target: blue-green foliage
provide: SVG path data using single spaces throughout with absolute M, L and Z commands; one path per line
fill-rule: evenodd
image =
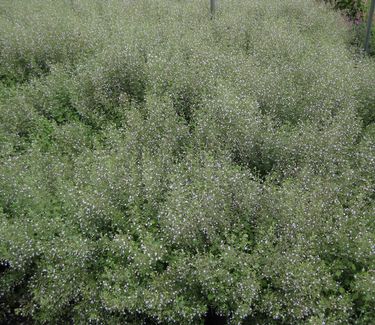
M 216 17 L 210 19 L 208 1 L 144 0 L 69 0 L 3 0 L 0 7 L 0 323 L 154 324 L 201 324 L 208 312 L 223 316 L 230 324 L 372 324 L 375 317 L 374 279 L 375 153 L 374 105 L 375 65 L 370 59 L 358 56 L 350 46 L 350 30 L 339 15 L 316 1 L 296 0 L 221 1 Z

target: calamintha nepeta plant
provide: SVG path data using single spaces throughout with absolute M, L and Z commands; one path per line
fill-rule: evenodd
M 315 1 L 297 0 L 222 1 L 214 19 L 210 19 L 207 0 L 73 1 L 31 0 L 26 2 L 5 0 L 0 5 L 0 206 L 0 323 L 154 324 L 201 324 L 208 313 L 216 314 L 231 324 L 372 324 L 374 317 L 374 189 L 375 161 L 374 102 L 375 66 L 373 60 L 360 56 L 352 47 L 348 27 L 340 15 Z

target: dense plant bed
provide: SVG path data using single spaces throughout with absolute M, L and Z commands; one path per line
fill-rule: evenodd
M 208 1 L 144 0 L 77 1 L 2 0 L 0 8 L 0 323 L 75 324 L 197 324 L 216 320 L 236 324 L 372 324 L 374 320 L 375 300 L 374 232 L 375 136 L 375 64 L 350 48 L 350 29 L 339 14 L 312 0 L 255 0 L 221 1 L 216 17 L 210 20 Z

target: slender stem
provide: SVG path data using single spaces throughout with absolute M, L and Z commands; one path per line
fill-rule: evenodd
M 374 12 L 375 6 L 375 0 L 372 0 L 368 16 L 367 29 L 365 43 L 364 48 L 365 52 L 369 53 L 370 39 L 371 33 L 371 29 Z

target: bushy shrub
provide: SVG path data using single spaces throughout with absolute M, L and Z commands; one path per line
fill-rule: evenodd
M 222 1 L 214 19 L 210 19 L 208 1 L 145 0 L 135 1 L 112 0 L 8 1 L 0 3 L 0 114 L 0 323 L 199 324 L 211 313 L 231 324 L 372 324 L 374 317 L 374 223 L 375 203 L 374 61 L 356 55 L 351 46 L 350 28 L 338 13 L 315 1 L 291 0 Z
M 22 82 L 36 76 L 42 75 L 49 72 L 52 64 L 60 62 L 73 63 L 92 52 L 96 47 L 100 46 L 100 12 L 91 9 L 96 6 L 89 7 L 87 3 L 81 3 L 77 1 L 64 1 L 60 2 L 50 1 L 38 1 L 26 2 L 5 0 L 0 5 L 0 9 L 2 13 L 0 23 L 2 34 L 0 41 L 0 56 L 2 63 L 0 70 L 0 80 L 7 82 Z
M 361 19 L 363 14 L 364 8 L 367 1 L 365 0 L 324 0 L 328 3 L 329 3 L 334 6 L 335 9 L 338 9 L 344 11 L 350 18 L 355 19 Z

